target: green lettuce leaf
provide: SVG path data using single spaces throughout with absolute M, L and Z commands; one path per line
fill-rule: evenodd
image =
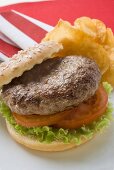
M 39 127 L 27 128 L 17 124 L 14 119 L 12 115 L 10 109 L 6 105 L 0 98 L 0 114 L 1 112 L 3 116 L 10 124 L 16 131 L 18 133 L 22 135 L 29 136 L 30 138 L 34 138 L 39 140 L 40 142 L 49 143 L 53 142 L 54 141 L 60 141 L 65 143 L 74 142 L 78 145 L 79 145 L 84 141 L 81 139 L 91 139 L 97 131 L 98 132 L 102 132 L 104 129 L 105 128 L 109 126 L 112 119 L 112 112 L 113 110 L 111 104 L 108 104 L 108 106 L 105 113 L 104 113 L 102 117 L 101 117 L 96 121 L 95 121 L 89 125 L 83 126 L 81 128 L 72 130 L 60 128 L 55 128 L 47 126 Z M 110 93 L 112 89 L 112 88 L 109 84 L 105 82 L 103 85 L 107 92 L 108 93 Z
M 103 87 L 104 87 L 106 92 L 107 92 L 108 95 L 110 95 L 111 91 L 112 93 L 113 87 L 107 82 L 103 82 Z

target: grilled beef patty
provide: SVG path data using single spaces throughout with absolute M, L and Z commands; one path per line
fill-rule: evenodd
M 25 115 L 36 114 L 46 115 L 51 114 L 65 110 L 73 107 L 93 96 L 95 92 L 98 87 L 101 76 L 99 69 L 96 63 L 93 61 L 91 59 L 79 56 L 67 56 L 63 58 L 57 58 L 49 59 L 38 65 L 35 65 L 31 70 L 24 72 L 22 76 L 14 79 L 8 85 L 4 85 L 2 92 L 2 97 L 6 104 L 10 107 L 11 111 L 16 113 Z

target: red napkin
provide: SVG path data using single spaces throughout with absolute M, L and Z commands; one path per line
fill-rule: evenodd
M 20 49 L 16 47 L 11 45 L 0 39 L 0 52 L 7 56 L 8 57 L 10 57 L 19 51 Z
M 107 26 L 112 28 L 114 31 L 114 23 L 113 14 L 114 4 L 114 0 L 98 0 L 94 1 L 88 0 L 77 0 L 79 1 L 73 0 L 56 0 L 54 1 L 39 2 L 31 3 L 25 3 L 17 4 L 0 8 L 0 12 L 8 11 L 12 9 L 16 10 L 22 13 L 37 19 L 43 22 L 53 26 L 57 23 L 60 18 L 70 21 L 72 23 L 78 17 L 84 16 L 88 16 L 92 18 L 97 18 L 103 21 Z M 2 13 L 1 15 L 16 26 L 27 35 L 31 38 L 37 42 L 41 42 L 40 41 L 45 35 L 46 31 L 37 26 L 32 24 L 28 21 L 22 21 L 20 17 L 19 16 L 15 16 L 15 20 L 13 19 L 12 21 L 12 12 L 8 12 L 6 13 Z M 0 51 L 3 52 L 3 48 L 1 51 L 1 41 L 0 43 Z
M 113 31 L 114 29 L 114 20 L 113 16 L 114 12 L 114 0 L 94 0 L 96 1 L 88 0 L 77 0 L 79 1 L 73 0 L 52 0 L 50 1 L 43 2 L 25 3 L 17 4 L 4 7 L 2 7 L 0 8 L 0 12 L 8 11 L 9 10 L 14 9 L 20 12 L 32 17 L 40 20 L 44 22 L 54 26 L 60 18 L 70 21 L 72 24 L 77 17 L 84 16 L 88 16 L 93 18 L 97 18 L 103 21 L 108 27 L 112 27 Z

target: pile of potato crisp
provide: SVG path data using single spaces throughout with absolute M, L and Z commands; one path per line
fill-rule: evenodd
M 61 20 L 60 20 L 53 30 L 47 34 L 43 41 L 46 41 L 53 40 L 57 42 L 62 43 L 63 47 L 64 47 L 62 51 L 61 51 L 57 54 L 58 56 L 75 55 L 81 55 L 95 60 L 99 67 L 101 71 L 102 75 L 102 81 L 106 81 L 109 82 L 114 88 L 114 36 L 111 29 L 110 28 L 106 28 L 106 26 L 102 21 L 95 19 L 91 19 L 87 17 L 83 17 L 76 19 L 73 27 L 69 22 Z

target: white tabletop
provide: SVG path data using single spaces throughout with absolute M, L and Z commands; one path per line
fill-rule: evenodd
M 43 1 L 45 0 L 0 0 L 0 7 L 7 5 L 18 3 L 25 2 L 32 2 Z

